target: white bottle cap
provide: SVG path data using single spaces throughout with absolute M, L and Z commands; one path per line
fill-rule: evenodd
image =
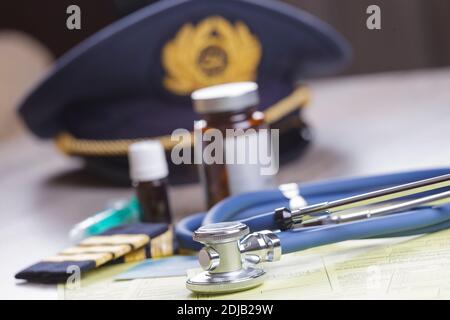
M 258 85 L 254 82 L 235 82 L 233 83 L 229 83 L 207 87 L 194 91 L 191 95 L 195 111 L 200 114 L 207 113 L 227 112 L 236 111 L 252 106 L 257 106 L 259 102 Z
M 131 180 L 137 182 L 143 182 L 161 179 L 167 177 L 168 173 L 168 167 L 163 146 L 159 141 L 151 140 L 133 143 L 129 147 L 128 154 Z

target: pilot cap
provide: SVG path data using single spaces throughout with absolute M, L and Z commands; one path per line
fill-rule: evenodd
M 350 50 L 345 40 L 328 25 L 307 13 L 280 1 L 257 0 L 163 0 L 141 9 L 106 27 L 78 45 L 57 61 L 49 73 L 23 101 L 19 109 L 20 114 L 29 129 L 41 138 L 55 138 L 59 148 L 67 154 L 83 157 L 92 166 L 109 177 L 128 178 L 127 150 L 131 143 L 144 139 L 159 139 L 168 153 L 174 145 L 169 135 L 176 129 L 183 128 L 191 130 L 198 116 L 193 109 L 190 96 L 194 90 L 223 83 L 253 81 L 259 85 L 259 110 L 264 112 L 270 127 L 280 129 L 281 139 L 280 148 L 282 161 L 284 152 L 304 147 L 307 127 L 301 117 L 301 109 L 308 101 L 307 89 L 299 84 L 304 83 L 306 78 L 336 72 L 348 62 Z M 171 175 L 187 175 L 169 163 Z

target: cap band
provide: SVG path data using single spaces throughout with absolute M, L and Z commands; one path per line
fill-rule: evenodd
M 101 140 L 89 139 L 79 139 L 66 132 L 57 135 L 55 142 L 58 148 L 66 154 L 85 156 L 123 156 L 127 154 L 129 146 L 133 143 L 149 139 L 158 139 L 166 150 L 170 150 L 180 142 L 172 140 L 170 135 L 135 139 Z M 302 86 L 297 88 L 289 95 L 268 108 L 264 111 L 265 119 L 268 124 L 275 123 L 284 116 L 296 110 L 304 107 L 309 103 L 310 97 L 310 90 L 306 87 Z

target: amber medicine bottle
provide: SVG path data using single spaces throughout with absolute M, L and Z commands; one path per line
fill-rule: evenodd
M 262 175 L 259 163 L 250 163 L 248 158 L 257 154 L 258 139 L 263 138 L 259 133 L 261 129 L 268 129 L 265 123 L 263 113 L 256 110 L 259 103 L 258 85 L 253 82 L 237 82 L 207 87 L 193 92 L 191 96 L 195 110 L 203 119 L 195 123 L 195 144 L 201 144 L 203 148 L 195 148 L 197 160 L 200 159 L 200 177 L 205 189 L 208 208 L 230 195 L 269 188 L 273 185 L 274 176 Z M 208 155 L 204 152 L 211 143 L 220 146 L 223 159 L 222 163 L 207 160 Z M 207 137 L 212 128 L 222 134 L 222 141 Z M 230 128 L 234 134 L 244 131 L 245 135 L 231 137 L 226 133 L 230 133 Z M 247 155 L 246 161 L 242 162 L 237 161 L 237 155 Z M 230 153 L 230 148 L 233 148 L 234 160 L 226 156 Z M 216 151 L 212 157 L 218 159 Z M 201 149 L 202 154 L 197 151 Z
M 144 222 L 157 223 L 171 223 L 172 219 L 168 194 L 168 169 L 164 149 L 159 141 L 144 141 L 132 144 L 129 148 L 129 156 L 130 176 L 140 205 L 141 213 L 141 220 Z

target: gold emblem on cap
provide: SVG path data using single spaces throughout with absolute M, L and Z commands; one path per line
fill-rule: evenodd
M 204 19 L 195 26 L 189 23 L 182 26 L 174 38 L 166 44 L 162 50 L 162 64 L 166 72 L 163 84 L 166 89 L 176 94 L 186 95 L 197 89 L 217 84 L 240 81 L 250 81 L 255 79 L 261 56 L 261 45 L 256 36 L 252 34 L 247 26 L 242 22 L 238 21 L 234 24 L 219 16 L 212 16 Z

